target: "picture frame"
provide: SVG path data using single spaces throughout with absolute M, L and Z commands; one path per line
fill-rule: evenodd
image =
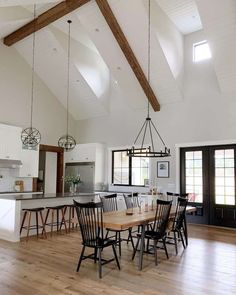
M 158 161 L 157 164 L 157 177 L 160 178 L 169 178 L 169 161 Z

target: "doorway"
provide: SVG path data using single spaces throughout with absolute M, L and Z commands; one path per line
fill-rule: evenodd
M 40 145 L 39 150 L 39 174 L 38 178 L 34 178 L 34 191 L 42 191 L 45 193 L 63 193 L 63 182 L 64 152 L 63 148 L 55 146 L 44 145 Z
M 181 148 L 180 153 L 181 181 L 180 185 L 182 193 L 189 193 L 189 203 L 197 208 L 196 214 L 193 216 L 188 216 L 191 222 L 223 226 L 236 227 L 236 191 L 235 189 L 236 161 L 235 157 L 236 153 L 236 145 L 220 145 L 218 146 L 207 146 L 201 147 Z

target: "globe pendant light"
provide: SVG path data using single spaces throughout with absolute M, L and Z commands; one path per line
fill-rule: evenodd
M 73 150 L 76 144 L 76 142 L 74 138 L 70 135 L 68 134 L 69 116 L 69 99 L 70 81 L 70 26 L 72 22 L 71 20 L 68 20 L 69 27 L 68 38 L 68 56 L 67 81 L 67 127 L 66 134 L 59 138 L 58 142 L 58 146 L 64 148 L 65 151 L 69 151 Z
M 170 149 L 167 148 L 165 143 L 150 117 L 150 103 L 148 98 L 148 111 L 147 116 L 136 138 L 132 147 L 132 148 L 127 150 L 127 155 L 131 157 L 166 157 L 170 156 Z M 150 85 L 150 48 L 151 48 L 150 44 L 151 40 L 150 35 L 150 0 L 148 0 L 148 55 L 148 82 Z M 163 147 L 163 149 L 157 150 L 155 148 L 153 136 L 156 135 L 156 140 L 160 142 Z M 148 133 L 150 138 L 151 146 L 147 147 L 145 145 L 146 138 L 148 137 Z
M 32 76 L 31 95 L 31 110 L 30 125 L 31 126 L 24 129 L 21 134 L 21 140 L 25 148 L 32 149 L 34 148 L 40 143 L 41 139 L 41 135 L 39 131 L 35 128 L 32 126 L 33 118 L 33 112 L 34 92 L 34 76 L 35 56 L 35 29 L 36 21 L 35 23 L 36 15 L 36 5 L 34 5 L 34 26 L 33 41 L 33 45 L 32 64 Z

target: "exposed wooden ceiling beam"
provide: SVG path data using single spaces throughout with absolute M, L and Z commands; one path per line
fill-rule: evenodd
M 157 98 L 154 93 L 145 75 L 128 42 L 120 26 L 107 1 L 108 0 L 96 0 L 96 2 L 102 13 L 112 32 L 118 43 L 126 58 L 138 80 L 145 93 L 151 104 L 154 111 L 159 111 L 160 109 L 160 105 Z
M 67 0 L 61 2 L 57 5 L 48 10 L 40 15 L 34 20 L 23 26 L 9 35 L 5 37 L 3 41 L 5 45 L 10 46 L 28 36 L 34 32 L 34 28 L 36 32 L 37 31 L 45 27 L 51 23 L 55 21 L 85 4 L 91 1 L 89 0 Z

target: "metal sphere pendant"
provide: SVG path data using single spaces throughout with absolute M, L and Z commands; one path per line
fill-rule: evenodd
M 76 145 L 76 141 L 75 140 L 72 136 L 68 135 L 63 135 L 65 136 L 60 137 L 58 141 L 58 146 L 64 148 L 65 151 L 69 151 L 73 150 Z
M 37 146 L 40 143 L 41 139 L 41 135 L 39 131 L 35 128 L 31 127 L 28 127 L 23 130 L 21 134 L 21 140 L 24 146 L 28 147 L 29 148 L 33 148 Z

